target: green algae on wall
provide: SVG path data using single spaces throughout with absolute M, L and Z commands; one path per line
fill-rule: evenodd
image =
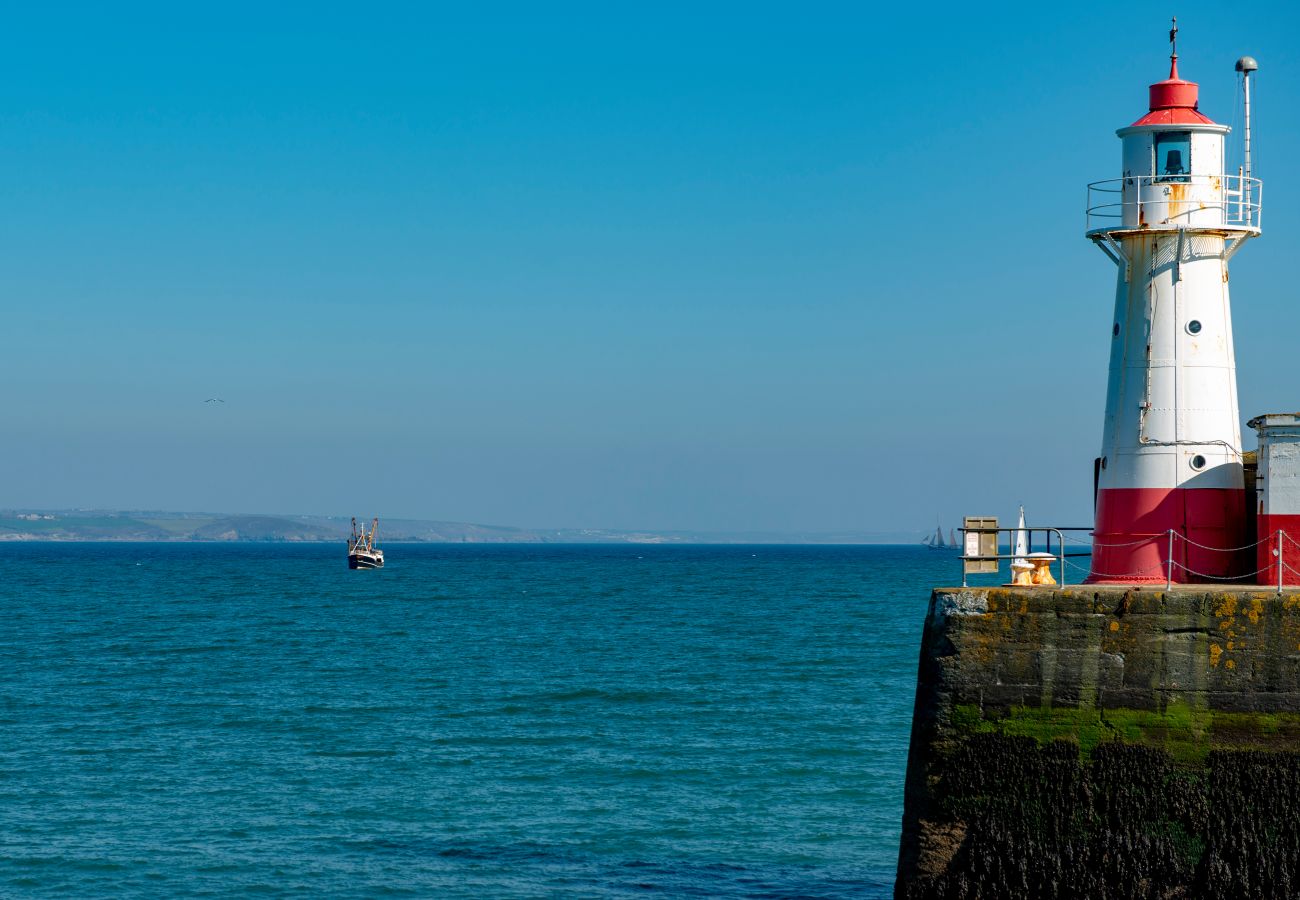
M 1042 744 L 1062 739 L 1076 744 L 1085 760 L 1089 759 L 1098 745 L 1108 740 L 1152 746 L 1166 750 L 1177 761 L 1187 763 L 1203 762 L 1212 748 L 1224 749 L 1281 748 L 1300 750 L 1300 713 L 1244 713 L 1194 709 L 1175 701 L 1163 711 L 1056 707 L 1013 707 L 1006 716 L 984 720 L 978 707 L 967 703 L 953 709 L 952 724 L 954 732 L 1029 737 Z

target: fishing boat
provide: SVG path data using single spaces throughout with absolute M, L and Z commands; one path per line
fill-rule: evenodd
M 384 567 L 384 555 L 382 550 L 378 549 L 375 545 L 378 521 L 376 516 L 368 533 L 363 526 L 358 530 L 357 520 L 353 516 L 352 521 L 352 533 L 348 540 L 348 569 L 372 569 Z

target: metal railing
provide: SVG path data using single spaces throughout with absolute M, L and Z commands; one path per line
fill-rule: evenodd
M 963 572 L 962 587 L 968 587 L 966 565 L 966 561 L 999 562 L 1006 560 L 1015 560 L 1029 555 L 1033 550 L 1035 533 L 1044 535 L 1045 552 L 1052 553 L 1052 535 L 1056 535 L 1059 554 L 1052 554 L 1060 557 L 1054 561 L 1059 562 L 1059 585 L 1066 585 L 1066 557 L 1078 557 L 1091 556 L 1091 553 L 1067 553 L 1064 532 L 1093 532 L 1093 527 L 1026 526 L 1022 529 L 1017 527 L 956 529 L 963 535 L 961 560 L 963 564 Z M 966 555 L 966 534 L 990 534 L 996 532 L 999 536 L 998 546 L 1000 552 L 1001 546 L 1000 536 L 1006 533 L 1009 537 L 1008 546 L 1012 552 L 1007 553 Z M 1019 532 L 1025 532 L 1028 549 L 1026 553 L 1020 554 L 1014 552 L 1015 535 Z
M 1064 532 L 1092 532 L 1093 528 L 1027 527 L 1022 530 L 1029 533 L 1029 546 L 1033 548 L 1033 533 L 1046 535 L 1046 552 L 1052 553 L 1051 535 L 1057 536 L 1059 554 L 1053 554 L 1060 567 L 1060 585 L 1067 585 L 1066 570 L 1067 565 L 1082 572 L 1084 576 L 1095 575 L 1109 579 L 1155 580 L 1150 577 L 1158 572 L 1166 577 L 1166 590 L 1171 590 L 1176 569 L 1201 581 L 1183 582 L 1189 584 L 1218 582 L 1259 585 L 1259 581 L 1249 581 L 1276 567 L 1276 581 L 1271 585 L 1280 596 L 1288 584 L 1300 589 L 1300 571 L 1287 561 L 1286 552 L 1291 552 L 1291 559 L 1300 565 L 1300 542 L 1280 528 L 1247 545 L 1229 548 L 1213 547 L 1198 542 L 1172 529 L 1136 540 L 1116 544 L 1068 539 Z M 1271 546 L 1269 563 L 1252 571 L 1228 575 L 1218 575 L 1196 571 L 1179 559 L 1175 551 L 1177 541 L 1182 541 L 1185 552 L 1190 546 L 1204 552 L 1238 554 L 1267 545 Z M 1084 567 L 1067 561 L 1072 558 L 1093 557 L 1092 549 L 1122 549 L 1164 543 L 1164 558 L 1138 572 L 1119 573 L 1097 572 L 1092 566 Z M 963 539 L 963 574 L 962 587 L 968 587 L 965 561 L 992 561 L 1013 560 L 1030 554 L 1004 553 L 973 556 L 965 555 Z M 1067 552 L 1067 543 L 1091 548 L 1086 552 Z M 992 533 L 995 529 L 963 529 L 962 533 Z M 997 528 L 997 534 L 1013 534 L 1022 529 L 1012 528 Z M 1288 573 L 1295 578 L 1289 582 L 1285 579 Z
M 1276 592 L 1279 596 L 1284 591 L 1286 570 L 1300 577 L 1300 572 L 1290 566 L 1285 559 L 1285 546 L 1288 541 L 1300 551 L 1300 544 L 1280 529 L 1241 547 L 1225 548 L 1213 547 L 1199 543 L 1173 529 L 1168 529 L 1165 533 L 1144 539 L 1141 543 L 1163 540 L 1167 542 L 1165 558 L 1162 565 L 1166 579 L 1166 590 L 1171 590 L 1175 568 L 1198 579 L 1205 579 L 1201 583 L 1215 582 L 1260 584 L 1247 580 L 1256 578 L 1277 564 Z M 1178 560 L 1175 550 L 1175 543 L 1178 539 L 1184 542 L 1184 548 L 1193 547 L 1200 551 L 1235 554 L 1258 549 L 1261 545 L 1272 544 L 1271 554 L 1275 560 L 1250 572 L 1243 572 L 1232 575 L 1218 575 L 1196 571 Z M 1109 578 L 1121 578 L 1129 576 L 1097 573 Z M 1093 544 L 1104 548 L 1116 545 Z
M 1147 175 L 1103 180 L 1087 185 L 1086 232 L 1110 229 L 1153 227 L 1218 227 L 1256 231 L 1260 229 L 1262 197 L 1262 181 L 1242 175 Z

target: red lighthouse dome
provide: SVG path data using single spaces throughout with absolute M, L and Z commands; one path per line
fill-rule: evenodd
M 1198 84 L 1180 78 L 1177 69 L 1177 54 L 1171 56 L 1171 70 L 1168 79 L 1149 85 L 1149 112 L 1133 123 L 1133 126 L 1156 125 L 1204 124 L 1216 124 L 1198 110 Z

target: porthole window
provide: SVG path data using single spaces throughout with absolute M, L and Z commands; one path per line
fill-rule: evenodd
M 1114 337 L 1118 336 L 1120 330 L 1120 326 L 1118 322 L 1116 322 L 1113 327 L 1113 331 L 1112 333 Z
M 1193 469 L 1199 471 L 1205 468 L 1207 462 L 1204 456 L 1199 454 L 1192 457 L 1190 464 Z
M 1189 334 L 1196 335 L 1200 333 L 1202 329 L 1202 323 L 1198 320 L 1192 320 L 1187 323 L 1186 328 Z

